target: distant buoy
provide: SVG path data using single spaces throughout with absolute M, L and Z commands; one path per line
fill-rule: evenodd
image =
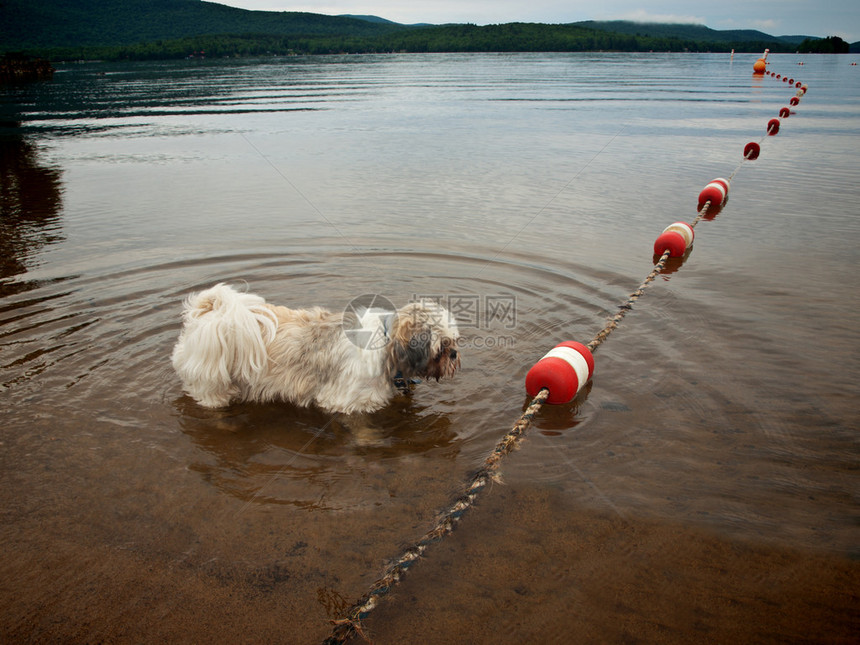
M 553 348 L 530 369 L 526 376 L 526 389 L 529 396 L 535 397 L 544 387 L 550 391 L 546 402 L 550 404 L 562 404 L 570 402 L 584 385 L 592 378 L 594 371 L 594 360 L 591 351 L 584 344 L 573 341 L 564 341 Z
M 750 160 L 755 160 L 759 157 L 761 149 L 759 144 L 756 142 L 749 142 L 744 149 L 744 158 Z
M 795 96 L 796 97 L 791 97 L 790 101 L 789 102 L 791 106 L 795 106 L 799 104 L 799 98 Z
M 774 118 L 768 121 L 767 134 L 772 136 L 778 133 L 780 126 L 780 121 L 776 118 Z
M 756 60 L 753 67 L 754 72 L 759 73 L 764 73 L 766 69 L 766 62 L 764 58 L 759 58 L 761 59 Z
M 692 244 L 694 239 L 694 232 L 691 226 L 684 222 L 676 222 L 665 228 L 655 242 L 654 247 L 654 255 L 661 255 L 668 249 L 670 257 L 683 257 Z
M 782 107 L 779 112 L 779 116 L 782 118 L 787 118 L 790 116 L 790 112 L 789 108 L 785 107 Z

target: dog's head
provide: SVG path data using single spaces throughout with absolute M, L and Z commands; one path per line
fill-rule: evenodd
M 391 325 L 390 340 L 386 348 L 389 353 L 388 367 L 392 375 L 399 374 L 404 378 L 439 378 L 452 376 L 460 366 L 460 355 L 458 345 L 459 336 L 456 321 L 445 308 L 432 301 L 424 301 L 417 303 L 411 303 L 398 310 Z

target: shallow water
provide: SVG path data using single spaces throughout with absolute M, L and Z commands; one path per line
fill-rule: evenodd
M 848 56 L 771 56 L 772 69 L 808 83 L 810 90 L 776 137 L 765 137 L 766 124 L 795 92 L 780 80 L 751 76 L 753 57 L 716 55 L 409 55 L 65 65 L 50 82 L 3 90 L 0 299 L 0 449 L 3 639 L 41 642 L 322 641 L 343 608 L 365 592 L 390 560 L 427 531 L 524 408 L 526 370 L 559 340 L 589 341 L 651 269 L 653 241 L 666 224 L 694 218 L 697 193 L 712 179 L 737 170 L 747 141 L 762 141 L 761 159 L 740 165 L 724 212 L 699 224 L 691 256 L 660 276 L 597 353 L 595 379 L 570 406 L 544 407 L 521 448 L 503 462 L 501 479 L 364 624 L 375 642 L 774 641 L 851 637 L 858 625 L 858 343 L 857 272 L 860 82 Z M 374 442 L 358 439 L 343 419 L 282 404 L 241 404 L 220 412 L 204 411 L 184 394 L 169 364 L 183 296 L 221 280 L 242 285 L 278 304 L 344 309 L 353 297 L 375 292 L 399 305 L 419 297 L 438 297 L 455 312 L 465 333 L 462 371 L 451 381 L 424 384 L 373 416 Z

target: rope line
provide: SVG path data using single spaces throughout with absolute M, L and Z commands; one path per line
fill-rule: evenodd
M 644 293 L 647 288 L 664 269 L 670 256 L 670 250 L 666 249 L 652 270 L 636 290 L 632 292 L 626 301 L 619 306 L 619 312 L 607 321 L 605 326 L 586 346 L 593 353 L 608 337 L 617 327 L 636 302 Z M 711 201 L 707 200 L 698 212 L 696 217 L 690 224 L 690 228 L 694 228 L 706 216 L 711 205 Z M 729 176 L 727 181 L 731 182 L 744 164 L 754 157 L 754 153 L 750 150 L 741 160 Z M 758 143 L 762 143 L 771 136 L 772 127 L 768 127 L 766 134 L 762 137 Z
M 516 448 L 525 436 L 534 419 L 551 394 L 545 386 L 534 396 L 521 416 L 496 445 L 477 472 L 473 476 L 463 492 L 439 517 L 436 524 L 416 542 L 404 550 L 402 554 L 388 565 L 380 578 L 371 586 L 370 590 L 355 602 L 345 613 L 343 618 L 330 621 L 333 626 L 330 636 L 323 641 L 323 645 L 340 645 L 356 635 L 370 642 L 362 628 L 362 622 L 379 603 L 403 578 L 413 564 L 419 560 L 429 546 L 452 532 L 460 519 L 474 504 L 479 494 L 490 483 L 498 480 L 498 472 L 502 459 Z M 595 352 L 616 328 L 649 286 L 663 272 L 671 255 L 671 250 L 667 248 L 643 281 L 618 308 L 617 312 L 586 346 L 590 352 Z M 693 229 L 707 214 L 713 202 L 706 200 L 689 226 Z M 727 179 L 730 183 L 745 162 L 755 159 L 758 155 L 751 151 L 747 152 Z M 773 127 L 769 124 L 766 132 L 759 144 L 778 131 L 778 124 Z M 714 203 L 717 213 L 723 204 Z
M 516 448 L 527 432 L 533 420 L 549 396 L 549 390 L 545 388 L 539 391 L 529 404 L 525 411 L 508 432 L 497 444 L 473 477 L 463 493 L 441 515 L 435 526 L 414 544 L 407 548 L 399 558 L 390 563 L 380 578 L 371 586 L 370 590 L 347 610 L 344 618 L 330 621 L 334 627 L 330 636 L 324 641 L 324 645 L 336 645 L 344 643 L 355 634 L 367 640 L 360 623 L 377 606 L 380 599 L 389 593 L 431 544 L 440 540 L 453 531 L 456 524 L 466 511 L 473 506 L 478 494 L 492 481 L 496 480 L 502 459 Z M 670 256 L 671 252 L 667 249 L 644 280 L 619 307 L 619 311 L 594 338 L 587 346 L 592 353 L 604 342 L 649 286 L 663 270 Z M 706 215 L 710 205 L 710 200 L 704 204 L 692 226 Z
M 619 311 L 614 317 L 610 318 L 604 328 L 586 345 L 590 351 L 594 352 L 608 337 L 618 326 L 621 321 L 632 308 L 633 304 L 644 294 L 645 290 L 662 271 L 665 267 L 667 261 L 670 256 L 670 252 L 667 248 L 663 253 L 660 259 L 645 279 L 635 291 L 631 293 L 627 300 L 619 307 Z
M 454 530 L 456 523 L 473 506 L 478 495 L 489 483 L 498 479 L 498 471 L 503 458 L 516 448 L 549 395 L 549 389 L 542 389 L 531 401 L 525 411 L 508 432 L 496 445 L 459 497 L 442 513 L 434 527 L 403 552 L 401 556 L 389 564 L 382 576 L 371 586 L 370 590 L 345 612 L 345 618 L 331 621 L 333 628 L 331 635 L 324 641 L 324 645 L 336 645 L 344 643 L 355 634 L 367 640 L 362 630 L 361 621 L 377 606 L 380 599 L 389 593 L 430 545 L 439 541 Z

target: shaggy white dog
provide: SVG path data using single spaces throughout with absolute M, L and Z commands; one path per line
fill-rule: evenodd
M 238 291 L 222 283 L 187 298 L 183 315 L 184 325 L 171 360 L 188 393 L 203 407 L 214 408 L 226 406 L 235 401 L 259 401 L 285 400 L 301 406 L 316 405 L 328 411 L 348 413 L 371 412 L 384 406 L 404 383 L 416 377 L 425 379 L 452 376 L 461 364 L 457 346 L 459 337 L 456 322 L 444 308 L 434 302 L 411 303 L 392 313 L 370 308 L 358 316 L 338 314 L 319 308 L 293 309 L 267 304 L 263 297 Z

